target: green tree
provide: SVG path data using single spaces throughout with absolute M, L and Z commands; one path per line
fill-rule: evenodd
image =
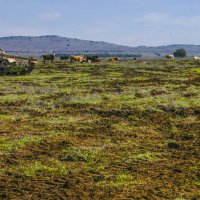
M 187 55 L 186 50 L 184 49 L 177 49 L 174 53 L 173 55 L 176 57 L 186 57 Z

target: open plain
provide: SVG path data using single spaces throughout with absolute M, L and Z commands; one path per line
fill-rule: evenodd
M 191 199 L 195 200 L 200 199 L 200 63 L 190 60 L 180 60 L 175 61 L 155 60 L 130 60 L 113 63 L 106 62 L 86 64 L 62 62 L 57 62 L 50 64 L 39 63 L 30 74 L 21 76 L 0 76 L 0 199 L 91 199 L 139 199 L 167 199 L 178 200 Z

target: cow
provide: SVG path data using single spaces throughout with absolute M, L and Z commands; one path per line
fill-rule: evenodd
M 68 60 L 70 57 L 71 56 L 60 56 L 60 60 Z
M 117 57 L 111 57 L 113 58 L 109 58 L 108 61 L 114 62 L 119 61 L 119 58 Z
M 90 55 L 86 56 L 86 59 L 88 63 L 95 62 L 100 62 L 99 56 L 95 55 Z
M 173 54 L 169 54 L 164 57 L 168 59 L 171 60 L 169 59 L 174 60 L 174 55 Z
M 41 56 L 42 57 L 45 65 L 46 61 L 46 60 L 50 60 L 52 64 L 55 58 L 55 54 L 46 54 Z
M 194 55 L 193 60 L 197 61 L 200 60 L 200 57 L 195 56 Z
M 82 55 L 74 55 L 70 56 L 70 60 L 71 64 L 73 62 L 80 62 L 81 63 L 86 61 L 86 58 Z
M 5 54 L 5 51 L 4 50 L 0 48 L 0 54 Z
M 36 58 L 30 57 L 29 58 L 28 62 L 29 64 L 29 65 L 33 66 L 37 64 L 38 63 Z
M 101 62 L 101 59 L 100 58 L 96 58 L 95 61 L 96 62 Z

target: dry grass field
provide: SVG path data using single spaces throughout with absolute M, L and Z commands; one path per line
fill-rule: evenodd
M 59 62 L 44 65 L 40 63 L 29 75 L 19 76 L 0 76 L 0 199 L 34 200 L 49 199 L 84 199 L 105 200 L 110 199 L 123 200 L 127 199 L 168 200 L 195 200 L 200 199 L 200 64 L 190 60 L 164 61 L 153 60 L 135 60 L 112 63 L 107 62 L 86 64 Z

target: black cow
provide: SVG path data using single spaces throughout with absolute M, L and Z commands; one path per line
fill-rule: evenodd
M 67 60 L 71 57 L 68 56 L 60 56 L 60 60 Z
M 95 55 L 90 55 L 86 56 L 87 63 L 88 62 L 97 62 L 99 58 L 99 56 Z
M 52 64 L 55 58 L 55 54 L 46 54 L 41 56 L 42 57 L 45 65 L 46 61 L 46 60 L 50 60 Z

